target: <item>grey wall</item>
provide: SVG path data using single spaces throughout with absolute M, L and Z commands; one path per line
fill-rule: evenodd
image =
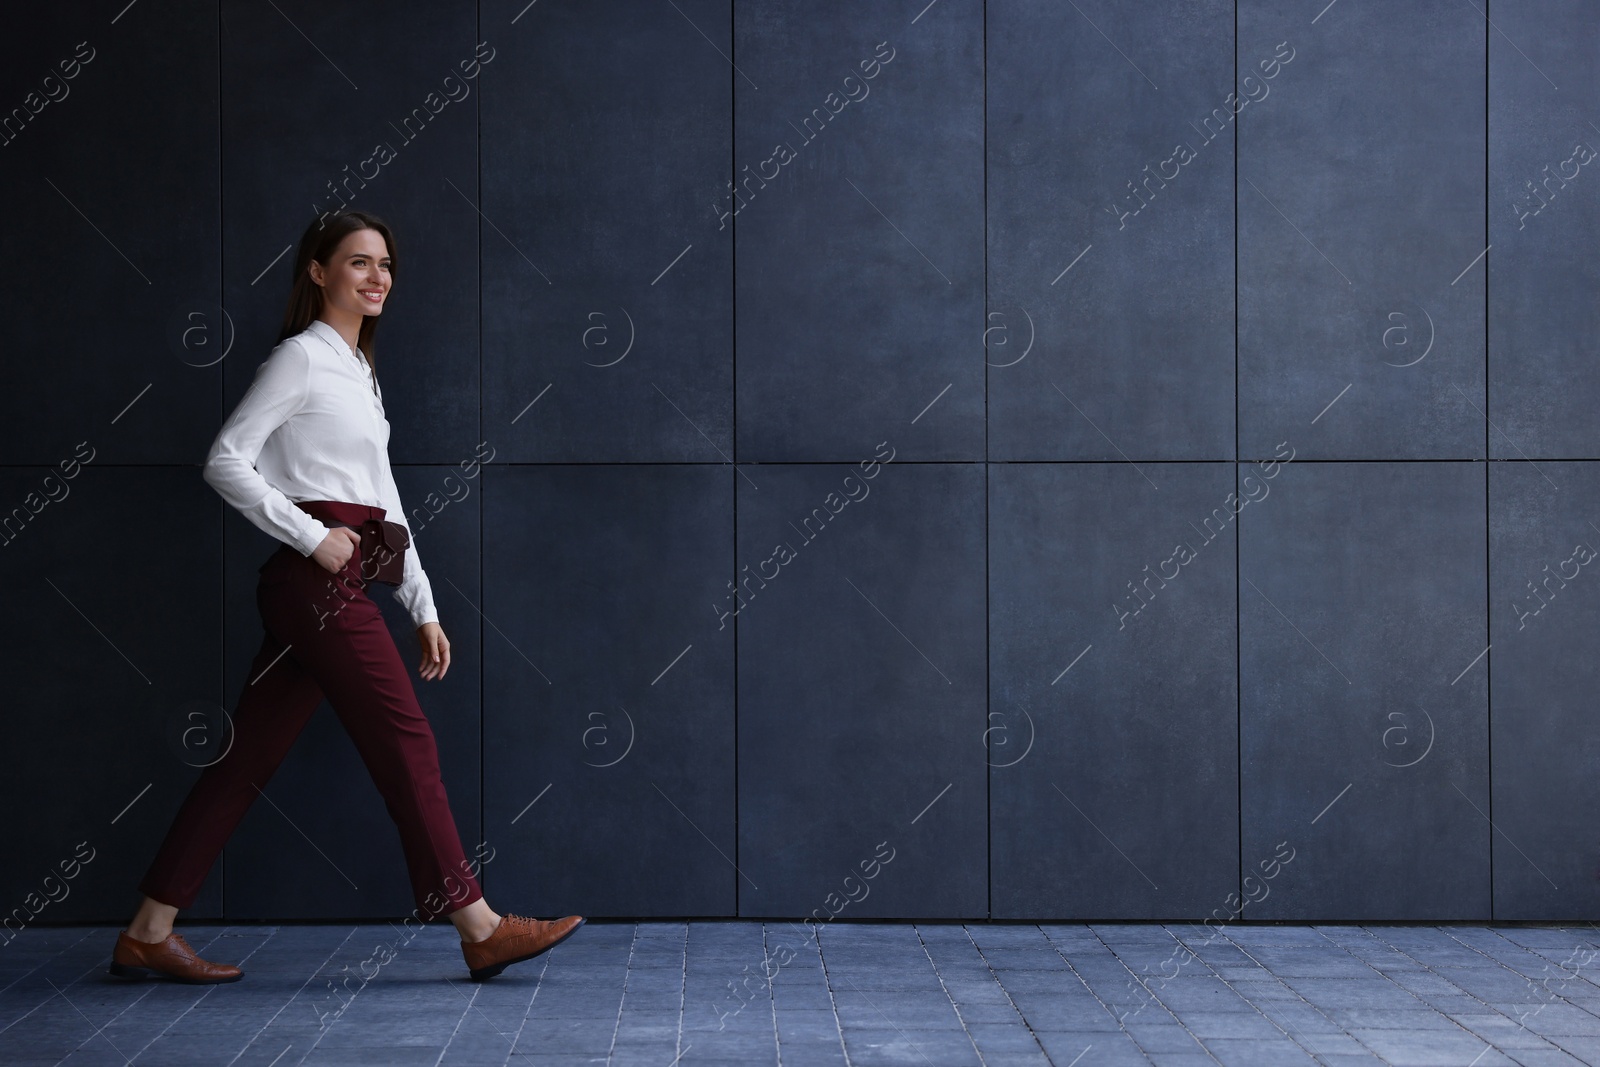
M 525 4 L 336 4 L 35 5 L 0 42 L 0 192 L 7 203 L 0 496 L 7 737 L 0 772 L 12 826 L 0 910 L 36 923 L 121 918 L 260 642 L 254 571 L 275 546 L 203 484 L 198 464 L 277 334 L 296 237 L 337 181 L 396 228 L 400 265 L 378 345 L 398 481 L 455 655 L 448 677 L 419 685 L 465 846 L 495 849 L 482 877 L 494 905 L 535 914 L 1166 919 L 1579 919 L 1600 911 L 1600 729 L 1594 725 L 1600 514 L 1595 202 L 1600 28 L 1577 0 L 1500 3 L 1037 2 Z M 350 742 L 324 707 L 229 845 L 193 914 L 241 919 L 394 916 L 411 910 L 398 838 Z M 415 662 L 410 620 L 379 591 L 396 643 Z

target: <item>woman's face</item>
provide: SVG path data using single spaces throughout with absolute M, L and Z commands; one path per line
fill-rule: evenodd
M 361 229 L 348 234 L 340 243 L 325 266 L 314 260 L 308 265 L 313 281 L 322 286 L 325 303 L 353 315 L 379 315 L 392 284 L 388 248 L 381 234 L 374 229 Z

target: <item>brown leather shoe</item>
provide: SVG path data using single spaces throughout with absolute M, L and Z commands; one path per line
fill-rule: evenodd
M 214 984 L 238 981 L 243 975 L 238 967 L 210 962 L 199 957 L 180 934 L 173 932 L 162 942 L 153 944 L 134 939 L 124 930 L 119 933 L 109 971 L 115 977 L 138 980 L 158 975 L 189 984 Z
M 478 942 L 460 942 L 472 981 L 481 981 L 499 974 L 506 966 L 534 958 L 570 937 L 587 920 L 575 915 L 552 921 L 544 921 L 506 913 L 490 937 Z

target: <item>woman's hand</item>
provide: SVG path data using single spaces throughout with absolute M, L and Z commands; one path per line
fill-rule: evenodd
M 348 527 L 336 526 L 330 528 L 327 535 L 312 553 L 311 558 L 323 568 L 331 573 L 337 574 L 344 568 L 360 541 L 358 532 Z
M 417 629 L 417 633 L 422 649 L 422 659 L 420 667 L 421 677 L 426 680 L 443 677 L 450 664 L 450 645 L 441 628 L 437 622 L 427 622 Z

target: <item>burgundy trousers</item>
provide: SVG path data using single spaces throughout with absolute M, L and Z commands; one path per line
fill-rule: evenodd
M 366 595 L 359 544 L 338 576 L 285 543 L 261 568 L 256 599 L 266 632 L 232 717 L 233 738 L 225 756 L 202 771 L 181 807 L 138 889 L 155 900 L 181 909 L 191 906 L 222 848 L 325 696 L 353 741 L 399 830 L 419 919 L 426 922 L 483 898 L 473 865 L 466 860 L 442 782 L 434 735 L 417 701 L 412 683 L 377 605 Z M 298 505 L 320 520 L 353 525 L 385 515 L 384 508 L 316 500 Z

